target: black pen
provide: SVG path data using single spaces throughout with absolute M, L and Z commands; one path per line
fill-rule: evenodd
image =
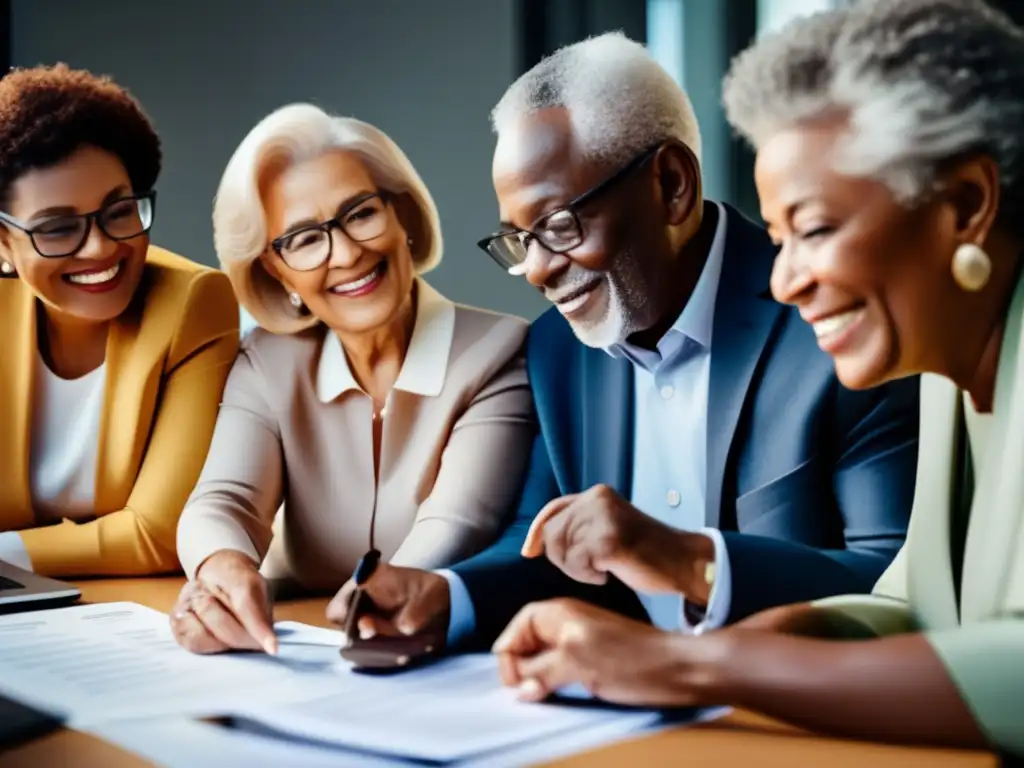
M 370 517 L 369 538 L 369 548 L 357 564 L 352 577 L 356 588 L 353 592 L 349 602 L 347 618 L 344 629 L 347 645 L 351 646 L 357 638 L 354 634 L 358 618 L 367 596 L 363 587 L 375 572 L 380 562 L 381 554 L 375 545 L 375 529 L 378 493 L 377 485 L 378 481 L 375 461 L 374 477 L 375 491 Z M 379 449 L 379 441 L 383 433 L 383 419 L 388 406 L 386 400 L 379 413 L 372 413 L 374 451 L 376 456 Z
M 371 548 L 360 560 L 353 573 L 353 580 L 356 586 L 349 601 L 348 614 L 344 630 L 348 643 L 351 644 L 356 638 L 354 633 L 356 625 L 365 596 L 365 591 L 363 587 L 376 571 L 380 561 L 380 551 Z

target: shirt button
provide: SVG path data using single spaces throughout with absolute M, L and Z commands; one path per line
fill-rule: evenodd
M 667 496 L 667 502 L 669 506 L 673 507 L 677 507 L 680 503 L 681 499 L 680 495 L 678 491 L 674 489 L 668 491 Z
M 660 390 L 661 397 L 666 400 L 671 399 L 674 395 L 674 388 L 669 385 L 664 385 Z

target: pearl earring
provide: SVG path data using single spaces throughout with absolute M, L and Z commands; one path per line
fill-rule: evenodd
M 410 247 L 412 247 L 414 242 L 412 237 L 408 237 L 410 238 L 407 238 L 407 245 Z
M 11 263 L 3 260 L 0 264 L 0 273 L 7 275 L 13 274 L 15 270 L 14 271 L 14 267 Z
M 300 296 L 297 292 L 290 292 L 288 296 L 290 304 L 297 309 L 299 309 L 304 305 Z
M 951 269 L 954 279 L 960 288 L 969 292 L 976 292 L 982 289 L 988 282 L 991 276 L 992 264 L 988 254 L 979 246 L 972 243 L 964 243 L 959 246 L 954 254 L 951 265 Z

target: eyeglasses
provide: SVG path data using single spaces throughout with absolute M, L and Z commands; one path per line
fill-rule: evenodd
M 300 227 L 273 240 L 271 246 L 289 268 L 298 271 L 312 271 L 323 265 L 331 257 L 332 247 L 331 229 L 338 228 L 353 242 L 365 242 L 381 236 L 387 231 L 389 224 L 386 200 L 381 192 L 363 196 L 348 205 L 334 217 L 321 223 Z
M 81 250 L 88 238 L 94 221 L 102 233 L 112 240 L 119 241 L 128 240 L 148 232 L 152 225 L 154 217 L 156 193 L 151 191 L 142 195 L 117 199 L 90 213 L 60 215 L 30 223 L 26 223 L 0 210 L 0 221 L 28 234 L 34 248 L 39 255 L 46 258 L 61 258 L 71 256 Z
M 577 247 L 583 242 L 585 235 L 577 210 L 646 164 L 660 148 L 660 144 L 646 150 L 610 176 L 563 206 L 547 213 L 541 217 L 528 229 L 507 230 L 493 234 L 479 241 L 477 245 L 486 252 L 501 266 L 512 274 L 521 274 L 531 241 L 535 239 L 547 250 L 553 253 L 565 253 Z

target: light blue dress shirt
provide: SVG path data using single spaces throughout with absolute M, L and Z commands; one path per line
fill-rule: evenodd
M 678 319 L 653 350 L 645 350 L 624 342 L 606 350 L 611 356 L 627 358 L 634 368 L 634 451 L 630 502 L 642 512 L 676 529 L 704 532 L 715 544 L 716 576 L 703 621 L 694 627 L 686 621 L 681 594 L 638 595 L 654 625 L 665 630 L 698 633 L 721 626 L 728 616 L 731 599 L 731 577 L 724 539 L 716 529 L 705 528 L 707 413 L 711 339 L 715 304 L 724 254 L 727 211 L 717 204 L 719 218 L 708 259 L 692 295 Z M 448 638 L 450 646 L 472 633 L 475 625 L 475 614 L 469 593 L 461 579 L 453 571 L 439 571 L 449 583 L 451 608 Z

